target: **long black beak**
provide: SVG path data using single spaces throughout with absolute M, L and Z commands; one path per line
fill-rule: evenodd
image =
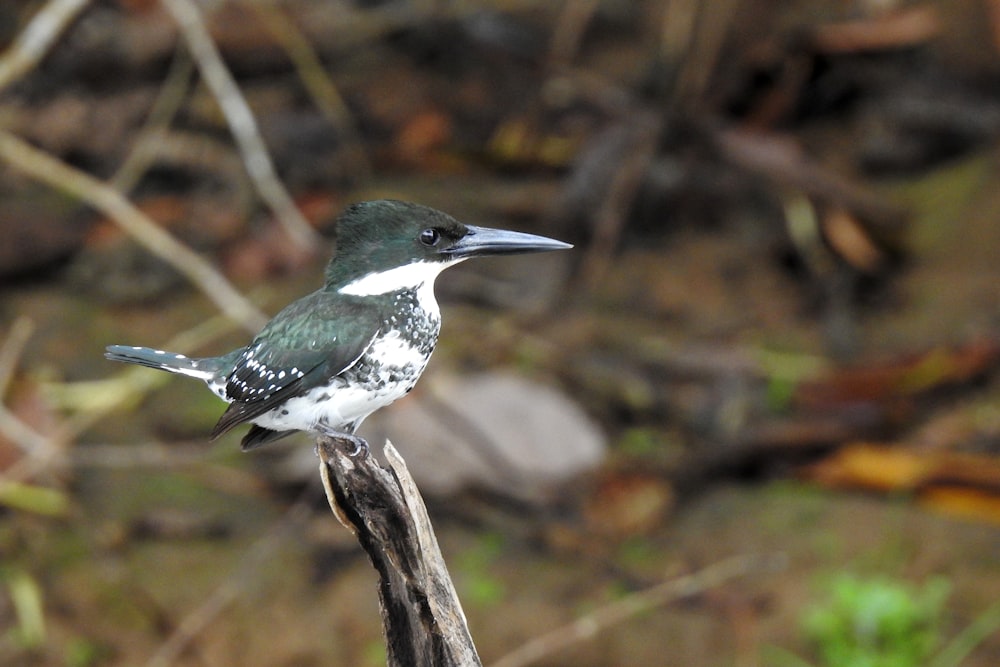
M 456 258 L 540 252 L 573 248 L 571 244 L 566 243 L 542 236 L 518 232 L 466 225 L 467 234 L 449 247 L 441 249 L 440 253 Z

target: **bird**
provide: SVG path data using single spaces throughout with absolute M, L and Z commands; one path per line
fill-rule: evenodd
M 300 431 L 362 443 L 354 432 L 369 415 L 407 394 L 420 378 L 436 345 L 441 327 L 441 312 L 434 294 L 435 278 L 444 270 L 469 258 L 568 249 L 573 245 L 542 236 L 464 224 L 445 213 L 419 204 L 387 199 L 357 203 L 347 207 L 335 222 L 336 250 L 325 269 L 322 287 L 281 309 L 246 346 L 219 356 L 197 358 L 142 346 L 108 345 L 106 359 L 153 368 L 201 380 L 228 404 L 211 433 L 212 441 L 240 424 L 251 424 L 240 443 L 244 452 Z

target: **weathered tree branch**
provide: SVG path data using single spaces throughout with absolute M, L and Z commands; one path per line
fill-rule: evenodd
M 320 437 L 317 446 L 321 461 L 321 474 L 331 507 L 340 521 L 354 533 L 378 573 L 380 605 L 390 667 L 440 667 L 481 665 L 460 604 L 441 554 L 422 500 L 401 456 L 389 442 L 384 450 L 391 469 L 383 468 L 372 455 L 366 443 L 361 448 L 352 440 Z

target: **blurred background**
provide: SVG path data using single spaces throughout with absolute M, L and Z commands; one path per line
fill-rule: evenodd
M 989 666 L 1000 664 L 1000 7 L 998 0 L 769 2 L 758 0 L 405 1 L 401 0 L 7 0 L 0 9 L 0 663 L 11 665 L 384 665 L 374 570 L 325 504 L 311 441 L 304 435 L 243 455 L 237 433 L 207 441 L 223 405 L 198 382 L 104 362 L 104 345 L 124 342 L 208 357 L 244 345 L 267 316 L 318 286 L 335 241 L 332 222 L 348 203 L 387 196 L 431 205 L 470 223 L 536 232 L 573 242 L 572 252 L 467 262 L 437 281 L 444 322 L 439 349 L 415 392 L 365 423 L 373 444 L 391 437 L 422 487 L 484 665 Z

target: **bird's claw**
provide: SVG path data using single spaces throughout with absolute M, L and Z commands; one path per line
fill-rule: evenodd
M 354 448 L 348 452 L 345 448 L 337 448 L 344 454 L 352 458 L 356 457 L 369 450 L 368 443 L 362 438 L 354 434 L 337 430 L 325 425 L 319 425 L 316 430 L 322 438 L 316 442 L 316 453 L 322 458 L 322 450 L 326 444 L 323 439 L 331 441 L 343 443 L 348 443 Z

